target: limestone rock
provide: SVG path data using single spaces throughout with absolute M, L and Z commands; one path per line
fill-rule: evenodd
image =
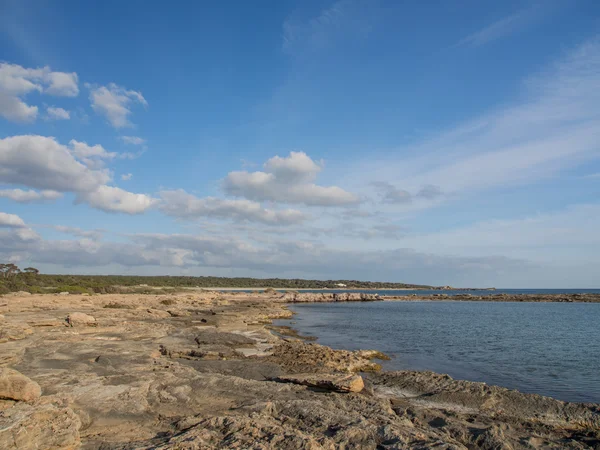
M 25 339 L 25 338 L 33 333 L 33 330 L 29 327 L 23 324 L 15 323 L 7 323 L 5 320 L 0 327 L 0 343 Z
M 183 310 L 169 309 L 171 310 L 167 310 L 170 316 L 175 317 L 187 317 L 191 316 L 191 313 L 189 311 Z
M 59 407 L 49 404 L 34 407 L 24 403 L 18 403 L 13 407 L 0 412 L 0 448 L 7 450 L 12 449 L 77 449 L 80 445 L 79 429 L 81 425 L 79 417 L 69 408 Z
M 75 312 L 68 315 L 66 320 L 68 324 L 72 327 L 81 326 L 96 326 L 97 324 L 96 320 L 94 317 L 84 313 L 79 312 Z
M 215 345 L 236 346 L 251 345 L 257 343 L 254 339 L 238 333 L 220 332 L 209 330 L 201 332 L 195 339 L 195 342 L 199 345 Z
M 0 399 L 7 399 L 21 401 L 31 402 L 37 399 L 41 396 L 41 388 L 37 383 L 15 370 L 8 368 L 0 368 Z
M 364 381 L 360 375 L 350 374 L 335 374 L 321 373 L 319 374 L 305 374 L 285 375 L 274 378 L 274 381 L 291 383 L 340 392 L 360 392 L 364 387 Z
M 13 292 L 8 294 L 8 296 L 15 297 L 20 297 L 33 295 L 29 292 L 25 291 L 16 291 L 18 292 Z
M 166 311 L 162 310 L 149 308 L 150 309 L 146 309 L 146 312 L 155 317 L 159 319 L 163 319 L 172 317 L 170 313 Z

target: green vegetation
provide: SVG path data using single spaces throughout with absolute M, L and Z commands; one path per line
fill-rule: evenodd
M 56 275 L 40 274 L 37 269 L 31 267 L 21 271 L 15 264 L 0 264 L 0 294 L 18 291 L 25 291 L 33 293 L 56 293 L 60 292 L 79 293 L 128 293 L 147 294 L 166 293 L 183 288 L 232 288 L 311 289 L 338 288 L 340 284 L 345 285 L 344 289 L 351 289 L 356 288 L 367 289 L 432 288 L 431 286 L 397 283 L 375 282 L 351 280 L 316 280 L 271 278 L 267 279 L 247 278 L 240 278 L 176 276 L 83 275 Z

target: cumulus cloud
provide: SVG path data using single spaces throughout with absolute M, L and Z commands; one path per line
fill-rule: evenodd
M 248 200 L 241 200 L 221 199 L 212 197 L 200 198 L 181 190 L 163 191 L 160 194 L 162 200 L 161 209 L 165 214 L 176 217 L 183 218 L 209 217 L 216 218 L 258 222 L 270 225 L 289 225 L 301 223 L 307 218 L 303 213 L 297 210 L 289 209 L 277 211 L 263 208 L 259 203 Z
M 0 198 L 7 198 L 20 203 L 28 203 L 52 201 L 62 197 L 62 193 L 52 190 L 44 190 L 40 191 L 30 190 L 23 190 L 18 188 L 16 189 L 6 189 L 0 190 Z
M 46 191 L 71 192 L 76 194 L 77 202 L 85 202 L 95 208 L 110 212 L 121 212 L 131 214 L 141 213 L 155 204 L 156 200 L 144 194 L 135 194 L 106 184 L 111 181 L 110 172 L 103 167 L 104 161 L 112 159 L 121 155 L 109 152 L 99 145 L 91 146 L 83 142 L 72 140 L 69 147 L 61 144 L 51 137 L 25 135 L 0 139 L 0 183 L 25 186 Z M 5 195 L 24 198 L 35 196 L 35 194 L 11 191 Z M 46 197 L 54 195 L 46 192 Z
M 70 112 L 62 108 L 58 107 L 53 107 L 49 106 L 51 107 L 47 107 L 47 115 L 48 119 L 53 120 L 69 120 L 70 118 Z
M 85 202 L 95 208 L 108 212 L 119 212 L 129 214 L 139 214 L 144 212 L 157 203 L 157 200 L 145 194 L 138 194 L 126 191 L 120 188 L 111 186 L 103 185 L 91 191 L 80 193 L 77 198 L 77 202 Z
M 38 112 L 38 106 L 30 106 L 17 97 L 9 95 L 0 90 L 0 115 L 6 119 L 15 122 L 31 122 L 36 119 Z
M 104 86 L 96 87 L 90 86 L 90 99 L 92 107 L 96 113 L 105 116 L 111 125 L 116 128 L 132 127 L 129 117 L 132 113 L 130 108 L 132 104 L 138 103 L 147 106 L 147 102 L 141 93 L 136 91 L 126 89 L 111 82 L 108 86 Z
M 250 172 L 244 171 L 237 171 L 229 173 L 223 182 L 223 188 L 225 192 L 231 195 L 257 201 L 272 201 L 286 203 L 303 204 L 309 206 L 345 206 L 359 203 L 360 199 L 355 195 L 335 186 L 324 187 L 312 183 L 321 169 L 323 164 L 317 164 L 303 152 L 291 152 L 288 157 L 281 157 L 277 156 L 268 160 L 264 165 L 265 171 Z
M 316 164 L 305 152 L 296 152 L 292 151 L 288 157 L 284 157 L 276 156 L 269 159 L 264 165 L 265 169 L 279 179 L 292 183 L 304 181 L 311 181 L 315 179 L 318 172 L 322 169 L 323 163 Z
M 57 96 L 75 97 L 79 94 L 77 73 L 55 72 L 48 67 L 38 68 L 25 68 L 16 64 L 0 63 L 0 115 L 9 120 L 17 122 L 30 122 L 36 119 L 38 112 L 38 106 L 31 106 L 24 102 L 23 97 L 32 92 Z
M 51 95 L 58 96 L 74 97 L 79 94 L 78 81 L 78 77 L 76 73 L 53 72 L 49 72 L 46 77 L 48 86 L 45 90 L 45 92 Z
M 53 190 L 61 192 L 78 191 L 86 191 L 94 189 L 99 185 L 104 184 L 110 180 L 109 172 L 102 170 L 92 170 L 77 160 L 68 147 L 60 144 L 54 138 L 34 135 L 23 135 L 0 139 L 0 182 L 10 184 L 22 185 L 38 189 Z
M 72 139 L 69 143 L 73 154 L 76 158 L 88 167 L 94 169 L 99 169 L 104 167 L 105 161 L 114 159 L 118 154 L 115 152 L 107 152 L 102 146 L 98 144 L 91 146 L 84 142 L 80 142 Z
M 0 227 L 18 228 L 22 227 L 26 227 L 25 222 L 17 215 L 1 212 L 0 213 Z

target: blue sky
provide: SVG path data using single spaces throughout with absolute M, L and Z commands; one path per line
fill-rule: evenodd
M 597 274 L 600 267 L 600 65 L 600 4 L 593 0 L 410 2 L 371 0 L 247 2 L 101 2 L 0 0 L 0 258 L 54 273 L 120 273 L 364 279 L 464 286 L 533 287 L 598 287 Z

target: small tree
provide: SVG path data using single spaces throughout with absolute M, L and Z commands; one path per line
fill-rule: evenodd
M 28 267 L 24 269 L 23 270 L 24 273 L 34 275 L 34 276 L 39 274 L 39 270 L 35 268 L 31 267 Z
M 14 264 L 11 263 L 7 264 L 0 264 L 0 273 L 2 273 L 3 278 L 8 278 L 13 275 L 20 273 L 20 269 Z

